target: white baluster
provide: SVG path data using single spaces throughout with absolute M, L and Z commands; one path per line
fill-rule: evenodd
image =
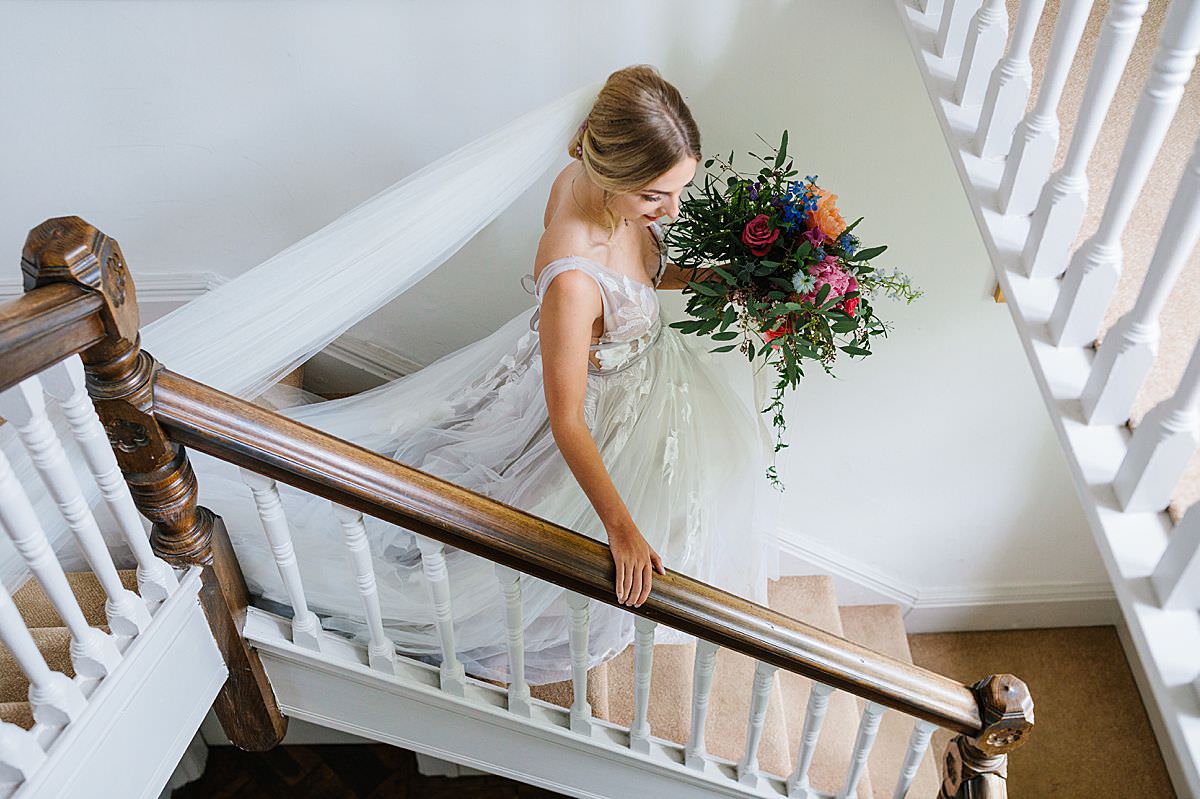
M 1049 322 L 1050 339 L 1060 346 L 1085 346 L 1096 339 L 1122 269 L 1121 237 L 1176 111 L 1200 47 L 1200 5 L 1190 0 L 1172 0 L 1158 38 L 1158 47 L 1149 76 L 1142 90 L 1098 229 L 1073 255 Z
M 1072 245 L 1079 231 L 1088 203 L 1087 166 L 1133 46 L 1149 0 L 1115 0 L 1105 17 L 1064 165 L 1043 188 L 1033 215 L 1021 258 L 1026 274 L 1034 278 L 1054 277 L 1065 270 Z
M 1153 366 L 1160 338 L 1159 316 L 1200 235 L 1200 137 L 1191 158 L 1181 178 L 1134 307 L 1119 320 L 1108 333 L 1093 362 L 1081 399 L 1084 416 L 1092 424 L 1121 424 L 1127 420 L 1138 392 Z M 1190 413 L 1192 408 L 1180 407 L 1176 412 Z M 1184 394 L 1191 394 L 1185 385 Z
M 917 0 L 917 8 L 929 17 L 939 17 L 943 12 L 943 0 Z
M 441 642 L 442 658 L 440 669 L 440 686 L 442 691 L 455 696 L 463 696 L 465 692 L 465 670 L 457 655 L 453 627 L 453 615 L 449 579 L 444 556 L 444 546 L 441 542 L 419 535 L 415 535 L 422 557 L 422 567 L 429 589 Z
M 240 471 L 242 480 L 251 490 L 266 537 L 271 548 L 284 587 L 293 609 L 292 632 L 293 644 L 320 651 L 320 624 L 318 618 L 308 607 L 288 524 L 275 480 L 242 467 Z
M 988 79 L 1003 54 L 1008 35 L 1008 16 L 1005 6 L 1005 0 L 986 0 L 971 20 L 955 85 L 954 98 L 961 106 L 973 106 L 981 103 L 988 85 Z
M 62 567 L 56 559 L 34 509 L 18 481 L 5 455 L 0 451 L 0 530 L 10 539 L 41 586 L 71 635 L 69 651 L 76 674 L 91 678 L 101 678 L 110 673 L 121 660 L 121 654 L 112 638 L 101 630 L 89 626 L 70 587 Z
M 30 778 L 47 758 L 32 730 L 26 730 L 15 724 L 7 722 L 0 722 L 0 785 L 18 784 Z
M 650 726 L 648 720 L 648 710 L 651 686 L 654 634 L 657 624 L 653 621 L 639 616 L 635 618 L 634 662 L 635 679 L 634 684 L 634 717 L 630 732 L 630 748 L 638 752 L 649 753 Z
M 744 785 L 756 785 L 758 781 L 758 751 L 761 741 L 769 700 L 775 681 L 776 666 L 759 661 L 756 665 L 752 689 L 752 695 L 747 724 L 746 745 L 743 755 L 737 766 L 738 782 Z
M 910 738 L 898 781 L 893 794 L 893 799 L 905 799 L 915 777 L 929 744 L 932 735 L 937 726 L 929 722 L 917 720 Z
M 985 158 L 994 159 L 1006 155 L 1011 147 L 1014 131 L 1024 114 L 1032 88 L 1032 67 L 1029 55 L 1036 30 L 1046 0 L 1023 0 L 1020 6 L 1009 51 L 992 72 L 984 99 L 977 131 L 973 141 L 975 154 Z
M 693 694 L 689 742 L 685 748 L 685 766 L 699 770 L 704 770 L 707 760 L 705 740 L 705 728 L 718 645 L 698 638 L 693 671 Z
M 368 660 L 370 668 L 390 674 L 396 674 L 395 647 L 384 631 L 376 581 L 362 513 L 356 510 L 333 503 L 334 514 L 342 528 L 345 543 L 349 554 L 357 585 L 363 604 L 369 631 Z
M 588 664 L 589 660 L 588 647 L 589 605 L 590 600 L 585 596 L 566 590 L 565 595 L 569 611 L 569 643 L 572 665 L 573 702 L 570 711 L 570 726 L 573 731 L 590 735 L 592 727 L 591 719 L 592 711 L 586 697 Z
M 935 53 L 948 60 L 954 60 L 961 56 L 969 24 L 973 16 L 982 4 L 982 0 L 945 0 L 935 44 Z
M 1033 109 L 1016 127 L 997 195 L 998 207 L 1001 213 L 1027 215 L 1034 210 L 1040 192 L 1049 175 L 1059 141 L 1059 123 L 1057 107 L 1092 5 L 1092 0 L 1064 0 L 1057 18 L 1046 72 Z
M 85 708 L 86 700 L 77 685 L 65 674 L 51 670 L 44 659 L 7 590 L 0 586 L 0 638 L 13 656 L 17 664 L 30 682 L 28 697 L 35 722 L 53 727 L 60 727 L 74 721 Z
M 41 382 L 35 377 L 23 381 L 0 394 L 0 414 L 13 424 L 51 495 L 54 499 L 107 597 L 105 608 L 111 631 L 119 635 L 138 635 L 150 625 L 151 616 L 144 600 L 124 587 L 107 549 L 105 542 L 46 412 Z
M 834 689 L 830 686 L 813 681 L 806 711 L 801 736 L 801 742 L 794 770 L 787 782 L 788 796 L 797 799 L 816 799 L 816 794 L 812 792 L 808 774 L 819 739 L 823 721 L 827 712 L 830 697 Z
M 1200 397 L 1200 345 L 1194 349 L 1175 394 L 1154 407 L 1134 430 L 1125 455 L 1115 477 L 1113 486 L 1118 501 L 1126 512 L 1158 511 L 1167 507 L 1172 493 L 1200 442 L 1200 423 L 1197 416 L 1197 401 Z
M 525 676 L 521 576 L 519 572 L 501 564 L 495 564 L 495 571 L 505 602 L 506 612 L 507 644 L 509 659 L 508 710 L 516 715 L 527 718 L 531 716 L 530 692 Z
M 873 702 L 868 702 L 862 714 L 856 738 L 850 767 L 845 784 L 842 789 L 837 795 L 837 799 L 849 799 L 854 796 L 861 777 L 866 770 L 868 758 L 881 722 L 885 707 Z
M 178 579 L 173 570 L 166 562 L 154 555 L 127 484 L 122 476 L 115 456 L 86 389 L 84 369 L 79 356 L 74 355 L 48 369 L 39 375 L 47 393 L 58 401 L 93 476 L 137 563 L 137 579 L 141 596 L 147 601 L 158 602 L 165 600 L 178 585 Z
M 1196 610 L 1200 608 L 1200 502 L 1191 506 L 1177 525 L 1172 530 L 1168 544 L 1152 574 L 1151 581 L 1163 608 Z

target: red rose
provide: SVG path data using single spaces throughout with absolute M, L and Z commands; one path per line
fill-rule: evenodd
M 769 344 L 773 340 L 782 336 L 793 332 L 792 327 L 792 316 L 789 314 L 785 321 L 776 329 L 763 331 L 764 342 Z
M 781 233 L 778 229 L 771 230 L 769 218 L 766 214 L 759 214 L 745 226 L 742 236 L 742 240 L 750 249 L 755 256 L 765 256 Z
M 854 316 L 857 307 L 859 303 L 859 297 L 854 297 L 845 300 L 841 303 L 841 307 L 846 313 L 852 317 Z

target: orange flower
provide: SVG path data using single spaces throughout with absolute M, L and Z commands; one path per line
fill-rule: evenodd
M 839 235 L 846 228 L 846 223 L 836 207 L 836 203 L 838 196 L 818 187 L 817 189 L 819 197 L 817 210 L 807 212 L 807 219 L 809 226 L 818 225 L 827 237 L 831 239 Z

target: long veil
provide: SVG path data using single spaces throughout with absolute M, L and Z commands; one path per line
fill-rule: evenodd
M 142 346 L 170 369 L 239 397 L 253 399 L 352 326 L 434 271 L 533 184 L 538 177 L 565 155 L 565 144 L 603 85 L 597 82 L 578 89 L 467 144 L 411 174 L 314 233 L 229 282 L 142 328 Z M 10 424 L 1 426 L 0 447 L 32 501 L 52 545 L 68 568 L 83 562 L 67 526 Z M 103 530 L 114 528 L 62 413 L 53 403 L 46 408 Z M 0 535 L 0 580 L 11 587 L 29 573 L 9 539 Z M 346 417 L 346 406 L 333 404 L 323 411 L 321 404 L 305 409 L 304 422 L 333 432 Z M 124 550 L 114 535 L 109 544 L 116 554 Z

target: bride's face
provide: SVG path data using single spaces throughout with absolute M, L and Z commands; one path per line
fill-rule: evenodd
M 699 161 L 689 157 L 678 162 L 670 169 L 653 180 L 640 190 L 619 195 L 613 199 L 610 206 L 614 212 L 632 221 L 638 221 L 646 225 L 664 216 L 669 216 L 672 220 L 678 217 L 680 200 L 683 190 L 694 180 Z

